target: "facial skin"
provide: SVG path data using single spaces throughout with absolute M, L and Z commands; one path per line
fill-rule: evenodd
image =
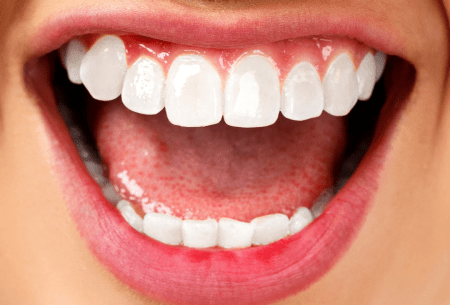
M 416 70 L 416 80 L 391 142 L 391 149 L 379 180 L 379 186 L 370 210 L 357 236 L 343 256 L 332 269 L 307 289 L 278 302 L 279 304 L 450 304 L 450 204 L 450 100 L 448 89 L 448 29 L 449 3 L 427 0 L 341 1 L 223 1 L 183 1 L 175 2 L 160 0 L 176 10 L 184 6 L 192 7 L 192 12 L 211 18 L 216 10 L 232 15 L 243 9 L 256 11 L 281 9 L 342 10 L 363 11 L 378 17 L 402 35 L 405 58 Z M 0 304 L 159 304 L 135 291 L 117 279 L 91 254 L 68 213 L 51 161 L 50 144 L 45 132 L 43 120 L 35 100 L 28 92 L 23 81 L 23 66 L 30 57 L 29 49 L 36 26 L 63 10 L 84 6 L 101 7 L 122 7 L 129 5 L 149 10 L 150 4 L 144 0 L 116 1 L 78 0 L 74 1 L 34 0 L 25 2 L 1 0 L 2 13 L 0 27 L 0 61 L 2 68 L 0 87 L 0 192 L 2 196 L 0 219 Z M 386 82 L 396 83 L 402 80 L 387 77 Z

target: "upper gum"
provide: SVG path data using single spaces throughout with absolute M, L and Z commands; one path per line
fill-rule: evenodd
M 166 76 L 173 61 L 180 55 L 195 54 L 204 56 L 215 68 L 224 82 L 227 78 L 234 64 L 242 58 L 250 54 L 259 54 L 268 58 L 274 66 L 278 74 L 280 82 L 283 83 L 292 68 L 301 61 L 308 61 L 316 68 L 321 80 L 323 79 L 328 67 L 336 56 L 344 52 L 348 53 L 354 64 L 356 70 L 366 54 L 370 52 L 375 55 L 375 50 L 356 40 L 345 37 L 302 37 L 274 42 L 267 44 L 240 48 L 224 49 L 216 49 L 182 45 L 172 43 L 134 35 L 120 35 L 124 43 L 127 55 L 127 64 L 129 68 L 139 57 L 144 56 L 157 61 L 161 66 Z M 95 34 L 90 34 L 78 38 L 85 44 L 88 50 L 100 38 L 105 35 Z M 331 46 L 331 52 L 326 56 L 328 52 Z

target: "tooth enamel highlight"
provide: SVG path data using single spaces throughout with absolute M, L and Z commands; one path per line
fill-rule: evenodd
M 126 221 L 136 230 L 140 232 L 144 231 L 143 230 L 143 222 L 142 218 L 138 215 L 128 201 L 124 200 L 121 200 L 117 205 L 117 209 L 119 210 Z
M 225 89 L 225 101 L 224 116 L 225 122 L 229 125 L 239 127 L 261 127 L 271 125 L 277 120 L 280 109 L 280 87 L 277 73 L 269 60 L 262 56 L 256 55 L 252 55 L 246 57 L 235 66 L 228 79 Z
M 220 218 L 218 225 L 218 246 L 225 248 L 243 248 L 252 246 L 252 241 L 254 230 L 253 226 L 249 223 L 243 222 L 228 218 Z
M 376 66 L 376 81 L 378 81 L 381 77 L 384 71 L 386 63 L 387 57 L 385 53 L 381 52 L 377 52 L 374 57 Z
M 278 240 L 284 237 L 289 234 L 289 220 L 287 216 L 283 214 L 272 214 L 255 218 L 250 223 L 254 229 L 254 233 L 252 241 L 252 245 L 264 245 L 269 244 Z
M 80 69 L 80 76 L 84 85 L 90 93 L 92 97 L 98 100 L 107 101 L 112 100 L 120 96 L 125 75 L 127 68 L 125 47 L 121 39 L 116 36 L 108 35 L 98 40 L 86 54 L 82 61 Z
M 148 115 L 159 113 L 164 108 L 163 93 L 165 78 L 162 69 L 159 64 L 154 61 L 144 57 L 141 57 L 128 69 L 126 73 L 122 91 L 122 102 L 127 108 L 135 112 Z
M 336 116 L 342 116 L 347 115 L 357 102 L 358 98 L 359 89 L 353 62 L 347 53 L 343 53 L 336 57 L 330 65 L 322 81 L 324 93 L 324 110 L 330 114 Z
M 200 56 L 196 55 L 184 55 L 175 59 L 170 68 L 168 73 L 165 92 L 165 105 L 168 118 L 171 124 L 188 127 L 198 127 L 210 125 L 220 122 L 223 112 L 223 93 L 221 80 L 217 72 L 210 63 Z
M 206 220 L 184 220 L 182 224 L 182 234 L 183 244 L 188 247 L 198 248 L 202 248 L 213 247 L 217 245 L 218 235 L 218 225 L 217 221 L 212 219 Z
M 72 39 L 67 45 L 65 52 L 64 59 L 64 64 L 67 70 L 68 77 L 71 82 L 77 84 L 82 84 L 82 81 L 80 77 L 80 69 L 81 63 L 87 51 L 85 47 L 82 42 L 77 39 Z
M 290 219 L 289 228 L 291 234 L 294 234 L 300 231 L 305 227 L 312 222 L 314 218 L 313 217 L 309 209 L 305 207 L 300 207 L 297 211 Z
M 299 121 L 320 116 L 323 110 L 324 104 L 324 100 L 322 84 L 316 69 L 309 62 L 301 62 L 294 67 L 288 75 L 284 85 L 282 93 L 281 112 L 287 118 Z
M 147 213 L 144 218 L 143 223 L 143 232 L 150 237 L 159 241 L 166 244 L 173 245 L 177 245 L 181 244 L 182 240 L 181 227 L 182 229 L 182 219 L 169 215 L 157 213 Z
M 366 54 L 366 55 L 360 64 L 359 68 L 357 69 L 356 74 L 358 82 L 359 94 L 359 100 L 368 100 L 372 94 L 375 85 L 376 79 L 376 68 L 374 56 L 370 52 Z

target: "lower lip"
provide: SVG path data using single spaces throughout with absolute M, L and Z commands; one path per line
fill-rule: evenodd
M 378 185 L 377 181 L 387 155 L 390 139 L 397 120 L 379 118 L 379 124 L 384 123 L 384 132 L 377 137 L 376 145 L 372 145 L 358 168 L 346 185 L 335 197 L 321 216 L 301 232 L 269 245 L 238 250 L 202 250 L 164 245 L 133 230 L 123 219 L 117 210 L 103 197 L 101 189 L 89 175 L 71 139 L 66 127 L 58 112 L 52 91 L 41 88 L 49 88 L 46 77 L 31 76 L 27 84 L 41 94 L 39 104 L 42 110 L 48 136 L 52 144 L 54 166 L 70 214 L 87 245 L 96 256 L 116 277 L 148 297 L 173 303 L 194 304 L 262 304 L 277 300 L 305 289 L 328 271 L 342 256 L 351 243 L 362 224 Z

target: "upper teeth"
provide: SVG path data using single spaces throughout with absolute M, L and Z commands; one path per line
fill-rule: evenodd
M 294 67 L 289 74 L 283 87 L 281 111 L 285 117 L 294 120 L 305 120 L 311 118 L 320 116 L 324 108 L 324 100 L 323 87 L 316 69 L 309 62 L 301 62 Z
M 135 62 L 126 72 L 122 92 L 122 102 L 127 108 L 135 112 L 148 115 L 159 113 L 164 107 L 163 92 L 165 79 L 164 74 L 160 66 L 156 63 L 148 58 L 142 57 Z
M 264 57 L 259 55 L 251 55 L 242 59 L 234 68 L 229 77 L 225 87 L 225 99 L 224 120 L 229 125 L 239 127 L 259 127 L 271 125 L 277 120 L 280 109 L 280 93 L 278 77 L 274 68 L 270 62 Z
M 376 73 L 376 81 L 378 81 L 381 77 L 384 71 L 384 70 L 386 63 L 387 55 L 381 52 L 377 52 L 375 55 Z
M 79 40 L 73 39 L 68 44 L 64 56 L 63 60 L 68 73 L 68 77 L 70 81 L 76 84 L 83 84 L 80 76 L 80 69 L 81 63 L 87 51 L 86 48 Z
M 365 100 L 369 99 L 372 93 L 375 83 L 376 77 L 376 73 L 374 73 L 376 70 L 376 65 L 374 56 L 370 53 L 367 53 L 356 72 L 358 82 L 359 92 L 359 100 Z
M 81 80 L 92 96 L 93 98 L 105 101 L 112 100 L 120 96 L 127 68 L 125 51 L 125 47 L 121 39 L 115 36 L 105 36 L 97 41 L 86 54 L 81 62 L 80 73 Z
M 338 116 L 342 116 L 348 114 L 353 107 L 357 103 L 359 93 L 358 82 L 352 61 L 348 54 L 344 53 L 338 56 L 331 64 L 328 69 L 322 82 L 324 91 L 324 110 L 333 115 Z
M 172 64 L 169 70 L 165 90 L 165 105 L 167 114 L 169 121 L 176 125 L 191 127 L 212 125 L 220 122 L 223 110 L 223 97 L 221 80 L 217 72 L 203 57 L 196 55 L 185 55 L 177 58 Z
M 304 120 L 319 116 L 323 110 L 335 116 L 346 115 L 353 107 L 358 99 L 367 100 L 371 95 L 375 82 L 381 77 L 386 61 L 386 55 L 380 52 L 374 56 L 368 52 L 356 71 L 351 57 L 345 52 L 333 58 L 321 82 L 318 72 L 311 63 L 304 61 L 294 66 L 286 78 L 281 89 L 278 72 L 271 61 L 263 55 L 245 55 L 234 65 L 224 85 L 215 68 L 201 55 L 181 55 L 173 61 L 166 78 L 160 64 L 155 60 L 145 57 L 140 58 L 127 70 L 126 53 L 123 41 L 118 36 L 108 35 L 98 40 L 87 53 L 83 44 L 77 39 L 71 40 L 64 49 L 63 58 L 70 80 L 75 83 L 83 83 L 92 96 L 96 99 L 106 101 L 114 99 L 122 95 L 123 104 L 132 111 L 144 114 L 156 114 L 165 107 L 170 121 L 176 125 L 193 127 L 217 124 L 223 116 L 227 124 L 239 127 L 260 127 L 272 124 L 276 121 L 280 109 L 285 117 L 295 120 Z

